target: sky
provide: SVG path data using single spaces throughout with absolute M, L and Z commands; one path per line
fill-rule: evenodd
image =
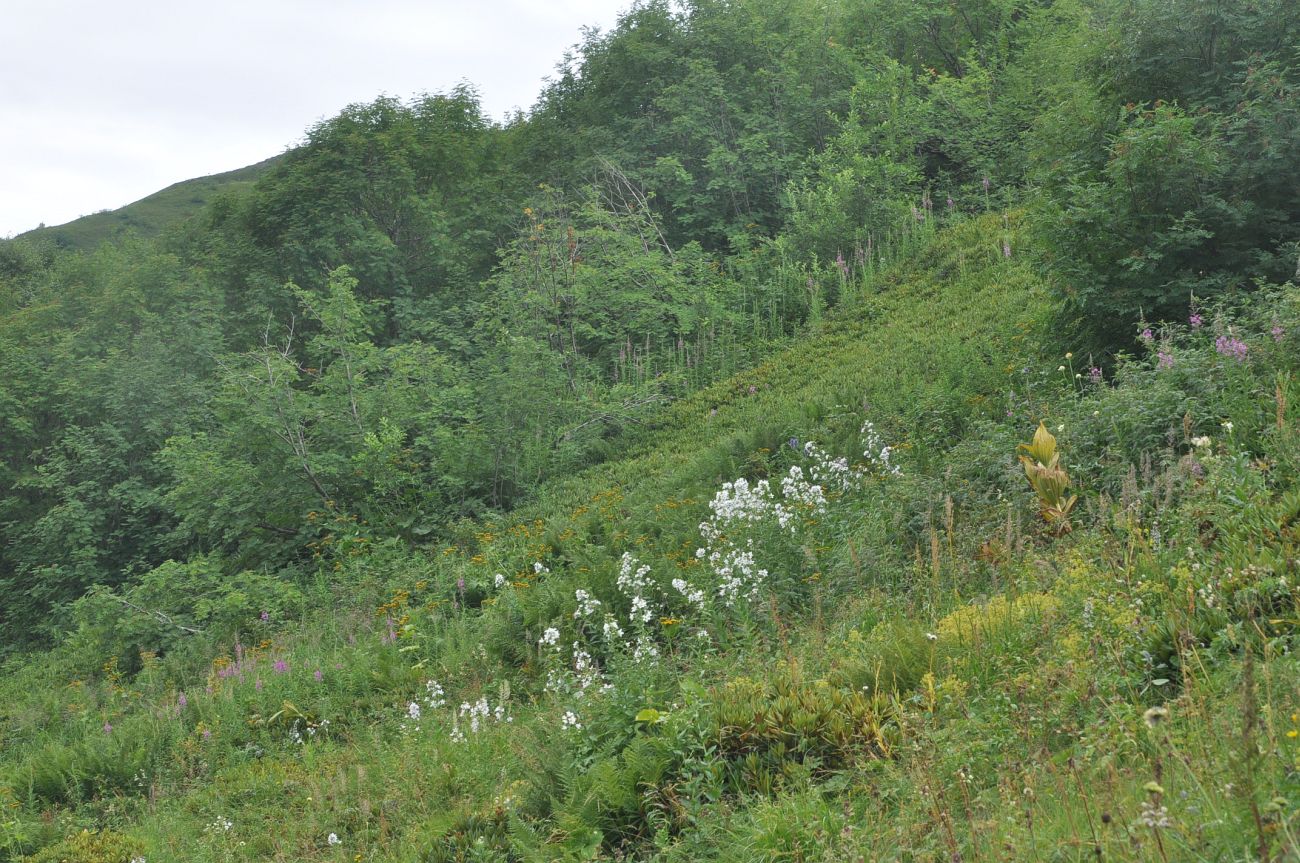
M 499 120 L 516 108 L 528 110 L 567 49 L 581 40 L 583 26 L 611 29 L 628 0 L 245 0 L 4 0 L 0 28 L 0 238 L 129 203 L 178 181 L 239 168 L 278 154 L 301 140 L 307 128 L 351 103 L 447 90 L 464 80 L 478 88 L 485 111 Z

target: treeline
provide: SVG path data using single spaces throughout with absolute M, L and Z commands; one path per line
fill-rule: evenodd
M 254 568 L 290 579 L 312 568 L 313 543 L 354 533 L 428 541 L 450 520 L 514 504 L 545 478 L 602 457 L 661 404 L 744 363 L 862 285 L 891 249 L 940 220 L 1011 206 L 1027 209 L 1041 263 L 1059 286 L 1064 346 L 1104 353 L 1129 343 L 1135 320 L 1183 317 L 1191 305 L 1290 277 L 1300 251 L 1300 9 L 1286 0 L 1238 3 L 1197 0 L 834 0 L 638 2 L 609 34 L 589 33 L 563 63 L 531 112 L 499 124 L 485 117 L 473 89 L 351 106 L 316 127 L 254 186 L 229 193 L 157 240 L 123 240 L 80 255 L 21 240 L 0 244 L 0 642 L 12 649 L 56 637 L 89 587 L 122 585 L 162 563 L 202 555 L 228 573 Z

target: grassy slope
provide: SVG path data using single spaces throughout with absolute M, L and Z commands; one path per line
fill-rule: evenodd
M 1257 825 L 1287 842 L 1276 812 L 1254 816 L 1239 790 L 1248 784 L 1262 802 L 1286 790 L 1286 717 L 1295 704 L 1293 660 L 1268 654 L 1243 694 L 1238 661 L 1202 658 L 1179 676 L 1169 731 L 1145 732 L 1140 715 L 1162 692 L 1127 666 L 1143 611 L 1167 600 L 1159 575 L 1169 569 L 1134 523 L 1112 530 L 1102 518 L 1056 544 L 1031 539 L 1030 504 L 1009 455 L 1032 415 L 1048 410 L 1074 424 L 1124 402 L 1083 402 L 1039 379 L 1044 396 L 1031 406 L 1005 398 L 1044 337 L 1047 301 L 1027 265 L 1001 257 L 1002 222 L 989 219 L 948 230 L 799 343 L 759 367 L 674 405 L 657 428 L 622 442 L 627 455 L 550 486 L 507 523 L 465 525 L 458 540 L 425 554 L 369 543 L 360 529 L 342 528 L 322 559 L 323 583 L 289 619 L 251 625 L 258 666 L 239 680 L 211 674 L 202 655 L 152 661 L 133 682 L 94 672 L 69 688 L 66 657 L 13 669 L 5 684 L 4 764 L 22 828 L 42 837 L 108 825 L 151 860 L 583 859 L 601 847 L 677 860 L 758 859 L 1250 859 Z M 660 577 L 691 573 L 705 502 L 725 479 L 779 474 L 795 456 L 782 444 L 795 435 L 853 455 L 864 415 L 899 446 L 907 474 L 838 501 L 774 562 L 783 600 L 738 616 L 691 621 L 689 607 L 670 610 L 710 631 L 709 648 L 668 635 L 658 666 L 605 656 L 614 693 L 585 701 L 542 693 L 547 655 L 535 645 L 549 624 L 575 638 L 573 590 L 583 587 L 616 608 L 618 556 L 631 550 Z M 450 712 L 426 707 L 417 731 L 403 710 L 429 677 L 440 680 L 451 703 L 501 699 L 509 681 L 513 719 L 454 742 Z M 1271 705 L 1271 721 L 1243 746 L 1239 706 L 1249 698 Z M 331 725 L 303 746 L 290 741 L 287 717 Z M 1173 826 L 1154 830 L 1138 823 L 1158 806 L 1167 805 Z M 653 729 L 631 719 L 644 706 L 671 714 Z M 585 727 L 563 732 L 559 714 L 576 707 Z M 495 593 L 478 611 L 465 612 L 454 599 Z M 384 615 L 406 627 L 395 645 L 384 639 Z M 1178 581 L 1158 616 L 1187 600 Z M 1136 382 L 1122 397 L 1152 403 Z M 1171 535 L 1179 523 L 1171 509 L 1161 522 Z M 516 584 L 495 592 L 498 571 Z
M 86 251 L 125 231 L 132 231 L 146 237 L 154 236 L 171 225 L 181 222 L 198 212 L 220 192 L 251 185 L 280 157 L 273 158 L 232 171 L 191 179 L 173 184 L 144 198 L 114 210 L 91 214 L 61 225 L 34 229 L 17 236 L 33 240 L 49 240 L 59 247 Z

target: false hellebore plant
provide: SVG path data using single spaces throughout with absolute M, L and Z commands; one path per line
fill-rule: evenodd
M 1057 537 L 1071 531 L 1069 516 L 1077 501 L 1077 495 L 1067 495 L 1070 482 L 1067 472 L 1060 464 L 1060 455 L 1056 448 L 1056 440 L 1041 421 L 1031 443 L 1018 445 L 1018 449 L 1023 450 L 1028 454 L 1019 456 L 1029 482 L 1039 500 L 1041 516 Z

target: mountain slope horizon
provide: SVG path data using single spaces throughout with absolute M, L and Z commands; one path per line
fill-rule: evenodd
M 58 225 L 40 226 L 15 235 L 12 239 L 49 240 L 60 248 L 87 251 L 128 231 L 133 231 L 144 237 L 152 237 L 198 213 L 221 192 L 252 184 L 283 158 L 283 153 L 240 168 L 178 181 L 144 197 L 119 207 L 88 214 Z

